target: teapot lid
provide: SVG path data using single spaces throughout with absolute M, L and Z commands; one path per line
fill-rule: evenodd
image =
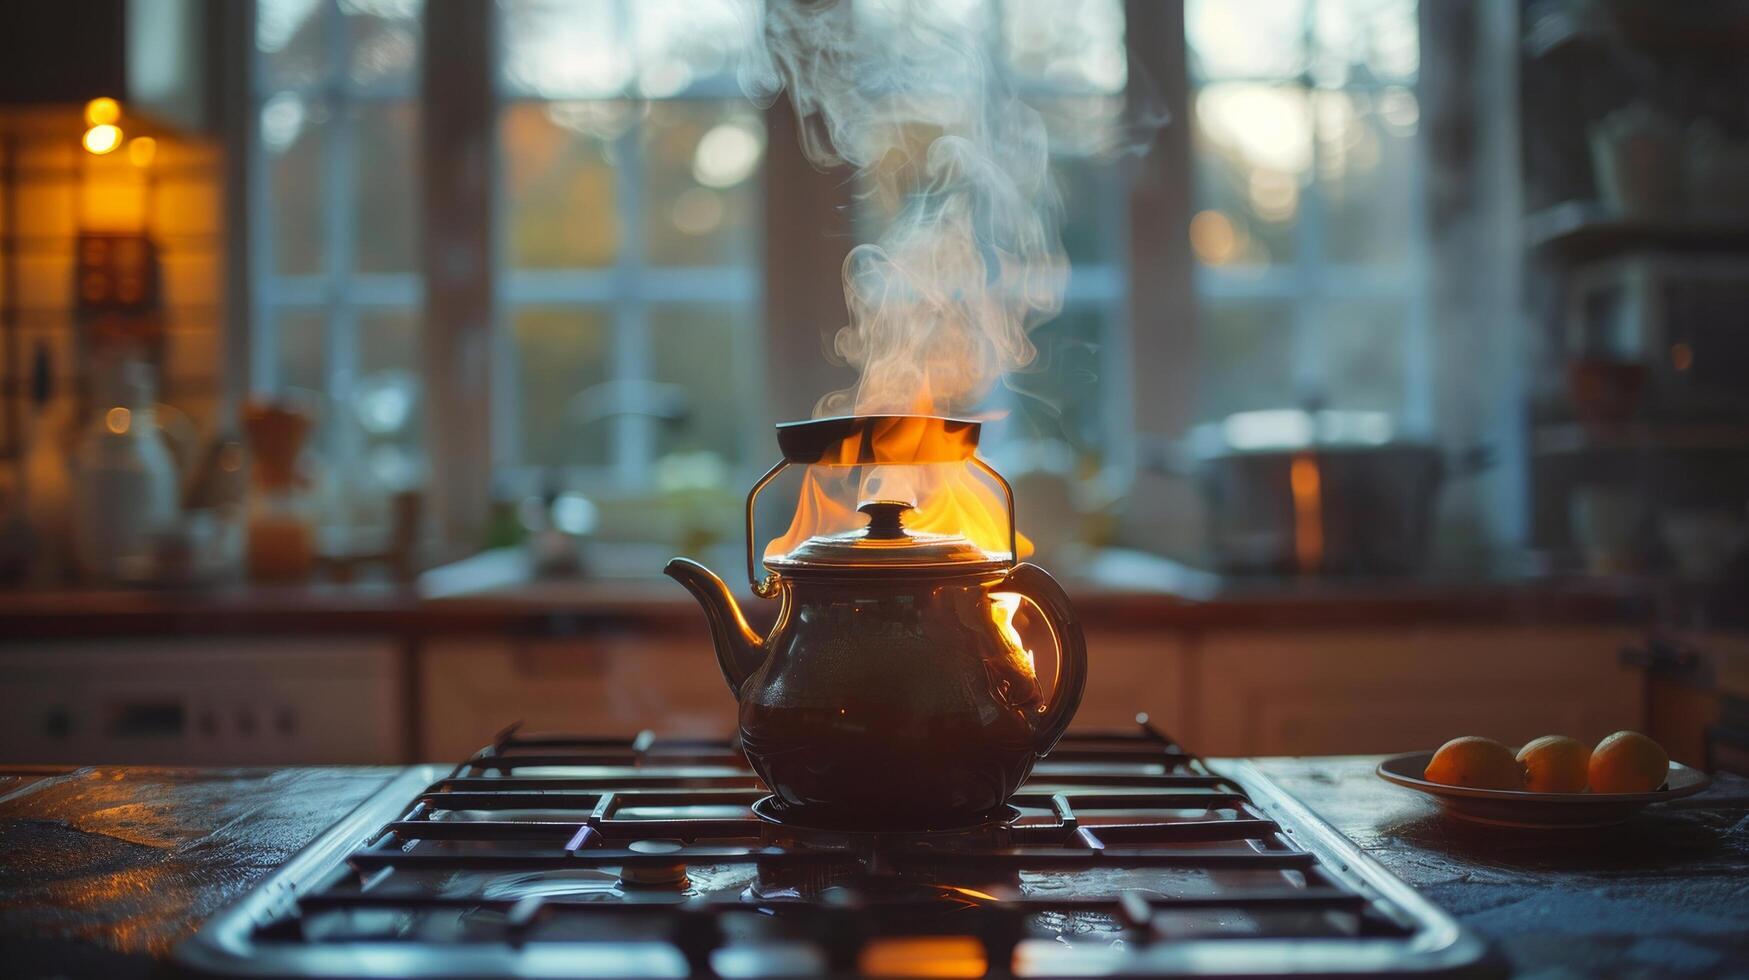
M 913 572 L 960 573 L 999 571 L 1007 566 L 1003 556 L 982 550 L 963 536 L 914 532 L 904 528 L 903 515 L 913 507 L 905 501 L 876 500 L 863 503 L 858 510 L 870 517 L 867 526 L 853 531 L 813 536 L 786 554 L 767 557 L 764 563 L 773 570 L 788 575 L 851 571 L 876 575 Z

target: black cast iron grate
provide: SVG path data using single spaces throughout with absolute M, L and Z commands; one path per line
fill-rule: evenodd
M 506 732 L 449 773 L 415 769 L 181 948 L 181 963 L 205 972 L 280 976 L 515 976 L 1074 975 L 1131 974 L 1212 976 L 1308 973 L 1443 973 L 1472 971 L 1481 962 L 1482 946 L 1243 762 L 1215 771 L 1144 720 L 1134 731 L 1073 732 L 1039 765 L 1002 822 L 941 833 L 881 833 L 782 827 L 753 812 L 766 792 L 730 741 L 656 738 L 608 739 Z

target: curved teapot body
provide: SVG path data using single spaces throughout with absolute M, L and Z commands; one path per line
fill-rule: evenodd
M 750 763 L 784 803 L 814 811 L 843 811 L 902 825 L 967 822 L 997 809 L 1034 767 L 1043 702 L 1029 662 L 997 633 L 984 583 L 975 580 L 943 583 L 877 583 L 848 588 L 812 583 L 790 583 L 790 613 L 769 639 L 767 658 L 740 691 L 740 732 Z
M 956 826 L 981 820 L 1003 804 L 1060 736 L 1080 700 L 1086 661 L 1080 630 L 1054 581 L 1036 566 L 1020 565 L 1005 574 L 949 577 L 779 580 L 784 609 L 767 639 L 750 634 L 721 581 L 697 564 L 678 558 L 667 571 L 692 589 L 709 612 L 723 670 L 740 703 L 739 726 L 746 757 L 779 800 L 821 821 L 911 828 Z M 1020 591 L 1043 611 L 1061 650 L 1062 669 L 1048 704 L 1040 691 L 1029 655 L 1005 635 L 991 592 Z

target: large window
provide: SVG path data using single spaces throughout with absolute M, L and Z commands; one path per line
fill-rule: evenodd
M 1199 393 L 1203 415 L 1308 404 L 1392 412 L 1411 429 L 1428 426 L 1424 221 L 1416 89 L 1419 45 L 1415 0 L 1272 0 L 1239 4 L 1210 0 L 1187 0 L 1186 23 L 1190 71 L 1195 213 L 1190 223 L 1202 317 L 1204 368 Z
M 1047 121 L 1072 273 L 1062 313 L 1033 334 L 1040 359 L 993 396 L 992 443 L 1046 440 L 1067 445 L 1083 469 L 1123 460 L 1146 384 L 1197 389 L 1197 415 L 1307 404 L 1392 411 L 1409 430 L 1428 426 L 1426 271 L 1415 0 L 1185 0 L 1185 50 L 1133 35 L 1122 0 L 969 0 L 930 11 L 974 24 L 992 61 Z M 761 387 L 794 382 L 769 375 L 766 345 L 799 341 L 767 335 L 766 291 L 800 288 L 795 271 L 764 268 L 768 245 L 802 224 L 819 236 L 822 216 L 773 206 L 789 188 L 767 186 L 767 156 L 797 149 L 767 144 L 768 115 L 742 97 L 735 71 L 748 35 L 739 0 L 499 0 L 481 9 L 493 27 L 443 53 L 493 66 L 490 107 L 463 135 L 493 149 L 492 240 L 489 449 L 477 463 L 524 493 L 557 483 L 605 493 L 640 493 L 677 461 L 713 472 L 749 472 L 769 455 L 758 421 Z M 421 247 L 421 116 L 448 108 L 420 105 L 424 29 L 461 7 L 413 0 L 257 0 L 252 95 L 259 127 L 250 147 L 252 388 L 317 391 L 336 514 L 421 478 L 420 375 L 425 276 L 442 249 Z M 1199 320 L 1167 322 L 1155 288 L 1146 310 L 1130 309 L 1131 284 L 1157 281 L 1159 270 L 1134 268 L 1133 242 L 1181 235 L 1187 219 Z M 1135 94 L 1180 91 L 1135 66 L 1172 71 L 1183 61 L 1190 88 L 1167 125 L 1189 128 L 1189 160 L 1139 160 Z M 1134 364 L 1136 322 L 1152 330 L 1198 330 L 1200 361 Z M 1151 181 L 1191 181 L 1189 214 L 1137 212 L 1132 178 L 1144 167 Z M 914 0 L 857 0 L 859 30 L 901 30 Z M 865 236 L 880 216 L 858 215 Z

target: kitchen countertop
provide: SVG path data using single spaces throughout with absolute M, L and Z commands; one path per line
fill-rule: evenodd
M 1496 944 L 1516 974 L 1525 976 L 1620 975 L 1745 975 L 1749 966 L 1749 780 L 1725 776 L 1705 795 L 1652 808 L 1620 828 L 1587 834 L 1529 835 L 1446 820 L 1423 797 L 1374 778 L 1375 757 L 1255 759 L 1256 764 L 1391 870 Z M 177 942 L 395 774 L 387 768 L 181 769 L 107 768 L 0 772 L 0 938 L 9 977 L 146 977 Z

